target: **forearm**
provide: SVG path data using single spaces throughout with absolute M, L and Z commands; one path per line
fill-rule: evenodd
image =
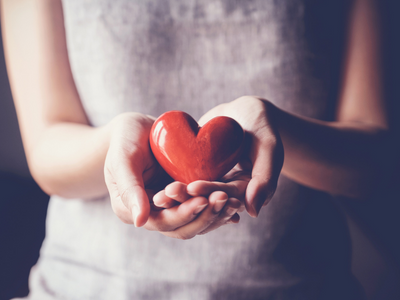
M 63 19 L 62 4 L 60 0 L 33 1 L 25 0 L 17 1 L 1 0 L 1 15 L 3 39 L 8 72 L 22 137 L 26 154 L 32 175 L 46 192 L 67 197 L 94 197 L 106 193 L 103 176 L 104 159 L 109 138 L 108 133 L 108 126 L 101 128 L 94 128 L 90 127 L 74 82 L 69 63 Z
M 361 198 L 372 192 L 382 178 L 387 172 L 393 153 L 391 153 L 389 131 L 383 126 L 359 122 L 326 122 L 294 115 L 266 103 L 273 112 L 274 120 L 284 145 L 285 157 L 282 173 L 295 181 L 310 187 L 332 193 L 357 198 Z
M 112 122 L 104 127 L 94 128 L 84 124 L 70 123 L 57 123 L 50 126 L 44 130 L 38 141 L 27 152 L 28 163 L 32 174 L 34 178 L 43 189 L 50 194 L 56 194 L 68 198 L 80 197 L 81 198 L 92 198 L 106 194 L 107 190 L 104 181 L 104 163 L 109 144 Z

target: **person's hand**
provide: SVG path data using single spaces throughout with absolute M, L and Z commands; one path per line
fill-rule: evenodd
M 106 157 L 104 171 L 106 184 L 110 194 L 111 204 L 114 212 L 123 222 L 137 226 L 144 226 L 145 229 L 172 232 L 196 219 L 198 215 L 208 204 L 208 199 L 204 197 L 194 197 L 178 206 L 165 209 L 158 208 L 149 201 L 155 193 L 163 189 L 172 180 L 158 164 L 151 153 L 149 145 L 149 133 L 155 118 L 136 113 L 126 113 L 115 118 L 111 127 L 111 135 L 109 149 Z M 184 232 L 181 238 L 185 238 Z
M 209 204 L 205 210 L 194 220 L 186 225 L 171 231 L 162 232 L 167 236 L 184 239 L 188 239 L 200 234 L 204 234 L 212 231 L 226 224 L 234 224 L 239 222 L 240 218 L 238 212 L 244 211 L 244 196 L 247 185 L 250 179 L 249 172 L 242 169 L 239 163 L 218 182 L 200 181 L 193 182 L 188 185 L 177 181 L 170 184 L 163 190 L 156 194 L 153 199 L 156 206 L 167 210 L 184 205 L 195 198 L 200 197 L 208 199 Z
M 282 143 L 279 134 L 274 127 L 274 123 L 272 114 L 273 106 L 265 100 L 251 96 L 243 96 L 229 103 L 219 105 L 206 113 L 199 121 L 200 127 L 214 117 L 219 116 L 227 116 L 236 120 L 242 127 L 245 131 L 246 135 L 245 140 L 245 148 L 241 162 L 242 168 L 251 173 L 250 180 L 243 195 L 246 209 L 253 218 L 257 216 L 262 206 L 267 204 L 272 197 L 276 189 L 277 183 L 283 163 L 284 156 Z M 237 187 L 237 182 L 233 181 L 228 185 L 221 183 L 197 182 L 188 187 L 189 193 L 193 195 L 197 193 L 191 193 L 191 189 L 200 194 L 204 192 L 214 192 L 220 190 L 225 191 L 230 196 L 234 197 L 237 190 L 243 191 Z

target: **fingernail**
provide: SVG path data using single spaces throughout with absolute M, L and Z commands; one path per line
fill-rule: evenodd
M 236 213 L 237 209 L 236 209 L 232 207 L 228 207 L 226 211 L 227 214 L 230 215 L 234 215 L 232 214 Z
M 214 210 L 214 213 L 219 213 L 223 208 L 225 204 L 228 199 L 224 199 L 222 200 L 217 200 L 213 210 Z
M 178 195 L 179 194 L 172 195 L 165 193 L 166 196 L 172 199 L 176 199 Z
M 253 217 L 258 217 L 260 211 L 263 205 L 262 204 L 264 203 L 256 202 L 255 203 L 253 206 L 253 210 L 254 208 L 255 216 Z
M 199 194 L 193 190 L 192 185 L 193 187 L 192 183 L 189 183 L 186 188 L 187 193 L 191 195 L 192 196 L 198 196 Z
M 135 205 L 137 204 L 133 205 L 132 210 L 132 215 L 134 223 L 134 226 L 137 227 L 137 220 L 139 212 L 139 209 L 137 205 Z
M 198 206 L 194 212 L 194 215 L 197 215 L 198 214 L 205 209 L 205 207 L 209 204 L 206 204 Z

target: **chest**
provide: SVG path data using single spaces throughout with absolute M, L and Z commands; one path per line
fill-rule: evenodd
M 89 117 L 94 125 L 104 124 L 117 114 L 126 111 L 136 111 L 157 116 L 168 110 L 176 109 L 183 110 L 198 118 L 214 106 L 247 94 L 257 95 L 268 99 L 284 109 L 312 117 L 326 118 L 334 92 L 335 72 L 334 55 L 331 45 L 333 39 L 339 39 L 340 26 L 334 26 L 323 17 L 325 7 L 335 7 L 334 14 L 342 16 L 335 23 L 343 22 L 343 14 L 339 1 L 323 1 L 325 6 L 302 0 L 281 1 L 263 0 L 243 1 L 213 0 L 197 1 L 191 0 L 149 1 L 119 0 L 113 1 L 63 0 L 69 54 L 75 81 L 83 103 Z

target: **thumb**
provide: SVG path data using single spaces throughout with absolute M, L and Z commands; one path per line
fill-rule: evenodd
M 133 161 L 128 160 L 126 163 L 122 163 L 115 175 L 117 185 L 121 200 L 125 206 L 131 213 L 133 222 L 136 227 L 141 227 L 146 223 L 150 214 L 150 203 L 144 186 L 143 177 L 143 170 L 141 160 Z
M 121 195 L 121 199 L 123 203 L 128 209 L 131 213 L 133 222 L 136 227 L 140 227 L 146 224 L 150 213 L 150 205 L 149 200 L 147 194 L 142 186 L 136 184 L 123 191 Z
M 250 152 L 250 157 L 253 164 L 252 175 L 251 179 L 246 190 L 245 201 L 246 209 L 251 217 L 257 217 L 262 206 L 268 203 L 274 194 L 277 186 L 277 182 L 282 168 L 284 156 L 283 147 L 279 134 L 265 132 L 262 137 L 254 136 Z

